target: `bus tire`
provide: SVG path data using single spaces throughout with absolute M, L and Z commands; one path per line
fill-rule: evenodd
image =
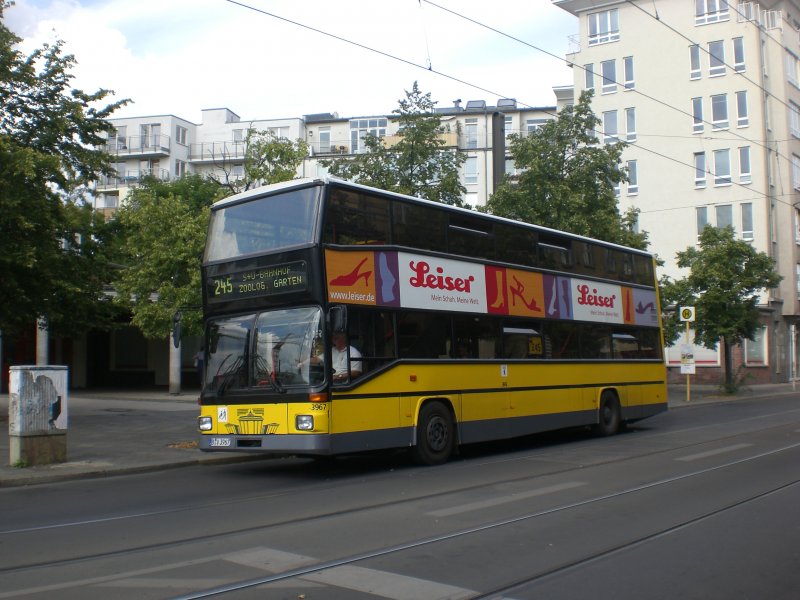
M 602 437 L 605 437 L 617 434 L 621 427 L 621 412 L 619 400 L 614 392 L 610 391 L 604 391 L 601 395 L 598 416 L 598 422 L 595 428 L 596 434 Z
M 420 411 L 416 431 L 416 444 L 412 450 L 413 457 L 417 463 L 427 465 L 436 465 L 446 462 L 452 454 L 455 441 L 455 432 L 453 420 L 450 412 L 446 405 L 441 402 L 429 402 L 424 405 Z

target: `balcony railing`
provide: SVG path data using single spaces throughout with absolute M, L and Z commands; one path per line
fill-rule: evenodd
M 246 143 L 243 141 L 227 141 L 225 142 L 211 142 L 191 143 L 189 149 L 189 159 L 193 161 L 219 162 L 233 160 L 237 159 L 241 160 L 245 157 Z
M 170 181 L 170 174 L 167 169 L 155 168 L 149 169 L 137 169 L 127 170 L 122 174 L 110 177 L 106 176 L 101 176 L 97 183 L 97 189 L 111 189 L 123 187 L 128 187 L 136 185 L 145 177 L 152 176 L 157 178 L 162 181 Z
M 170 136 L 158 134 L 157 135 L 120 137 L 110 139 L 104 148 L 106 152 L 116 155 L 164 154 L 168 155 L 170 151 Z

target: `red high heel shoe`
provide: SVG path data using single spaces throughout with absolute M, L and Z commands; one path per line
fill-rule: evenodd
M 352 286 L 358 279 L 363 278 L 365 285 L 369 285 L 369 278 L 373 271 L 369 271 L 362 273 L 358 273 L 363 264 L 368 260 L 366 256 L 350 273 L 338 276 L 329 281 L 329 285 L 340 286 Z
M 530 310 L 534 312 L 542 312 L 542 310 L 536 303 L 535 297 L 532 297 L 530 301 L 527 301 L 522 294 L 526 287 L 514 276 L 512 276 L 516 284 L 516 287 L 509 288 L 512 295 L 512 304 L 516 306 L 516 298 L 519 298 L 522 304 Z

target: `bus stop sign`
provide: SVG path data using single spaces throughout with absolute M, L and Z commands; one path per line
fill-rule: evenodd
M 679 311 L 680 321 L 683 322 L 695 322 L 695 306 L 686 306 L 684 307 L 680 307 Z

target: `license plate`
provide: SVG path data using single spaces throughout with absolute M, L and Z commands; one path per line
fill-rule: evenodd
M 230 447 L 232 442 L 231 438 L 211 438 L 210 443 L 210 447 Z

